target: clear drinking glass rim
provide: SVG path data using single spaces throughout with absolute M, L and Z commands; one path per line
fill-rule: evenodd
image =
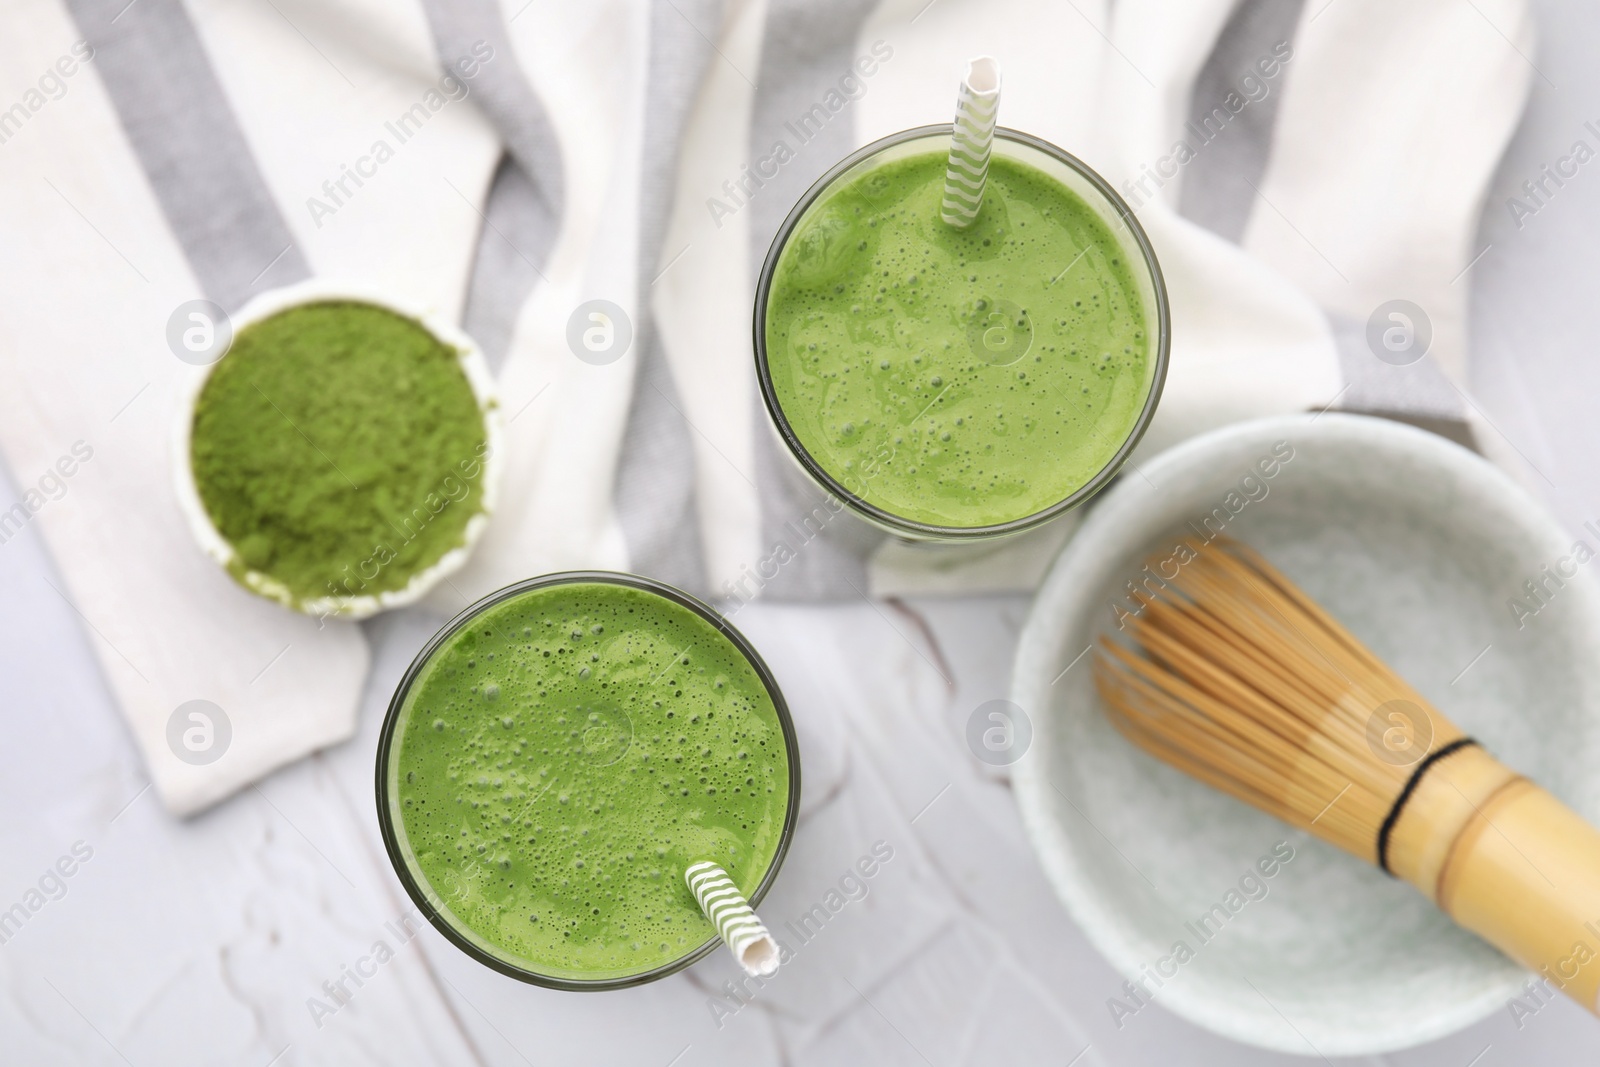
M 1131 208 L 1105 179 L 1081 160 L 1048 141 L 1011 128 L 996 127 L 995 137 L 1025 145 L 1056 159 L 1090 183 L 1116 210 L 1134 238 L 1148 270 L 1154 294 L 1156 317 L 1155 363 L 1145 404 L 1125 441 L 1095 476 L 1067 497 L 1035 513 L 1003 523 L 972 527 L 953 527 L 920 522 L 889 512 L 851 492 L 810 455 L 788 422 L 777 399 L 770 374 L 764 328 L 770 288 L 781 253 L 801 218 L 827 187 L 856 164 L 900 143 L 935 135 L 950 136 L 954 125 L 946 123 L 911 128 L 886 136 L 851 153 L 818 178 L 792 208 L 774 238 L 758 278 L 753 319 L 753 334 L 756 371 L 764 403 L 777 430 L 791 454 L 813 479 L 831 494 L 881 525 L 914 537 L 950 541 L 983 539 L 1030 529 L 1069 511 L 1097 493 L 1117 473 L 1142 438 L 1157 409 L 1168 369 L 1170 342 L 1170 312 L 1163 276 L 1152 246 Z
M 751 665 L 771 698 L 783 733 L 788 766 L 789 796 L 778 845 L 768 869 L 749 899 L 752 905 L 759 904 L 772 885 L 786 857 L 798 820 L 801 787 L 799 746 L 789 709 L 769 668 L 750 642 L 719 612 L 690 594 L 658 580 L 624 572 L 582 570 L 557 572 L 530 578 L 498 589 L 465 608 L 440 628 L 414 657 L 391 698 L 380 733 L 375 761 L 376 797 L 380 830 L 386 853 L 408 896 L 438 932 L 474 960 L 503 974 L 531 984 L 570 991 L 598 991 L 639 986 L 683 970 L 713 951 L 722 942 L 716 934 L 688 953 L 651 970 L 634 975 L 591 980 L 563 978 L 529 970 L 492 955 L 461 934 L 453 922 L 434 908 L 405 860 L 389 807 L 387 772 L 400 714 L 409 690 L 434 653 L 460 629 L 492 607 L 528 591 L 562 585 L 590 583 L 619 585 L 656 594 L 697 614 L 727 637 Z

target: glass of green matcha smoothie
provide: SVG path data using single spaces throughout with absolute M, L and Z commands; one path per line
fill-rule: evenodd
M 685 868 L 708 858 L 721 865 L 753 904 L 760 901 L 776 877 L 793 833 L 800 796 L 799 749 L 787 706 L 755 648 L 713 609 L 681 591 L 646 578 L 609 572 L 568 572 L 536 578 L 499 590 L 460 613 L 423 648 L 399 684 L 382 730 L 375 768 L 380 829 L 391 861 L 412 900 L 446 938 L 488 967 L 530 983 L 571 990 L 621 989 L 675 973 L 714 949 L 720 940 L 684 883 Z
M 754 319 L 755 358 L 762 394 L 778 435 L 811 482 L 873 525 L 915 542 L 993 538 L 1035 527 L 1081 504 L 1114 477 L 1154 416 L 1168 364 L 1169 318 L 1164 284 L 1151 245 L 1128 206 L 1095 171 L 1049 142 L 1001 127 L 995 133 L 981 212 L 969 229 L 955 229 L 940 219 L 951 125 L 905 130 L 858 150 L 823 176 L 792 210 L 772 245 L 758 282 Z

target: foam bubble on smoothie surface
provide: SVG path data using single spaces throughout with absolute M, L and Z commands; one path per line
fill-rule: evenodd
M 541 974 L 594 979 L 641 973 L 676 960 L 715 935 L 681 877 L 689 863 L 709 858 L 723 866 L 747 895 L 760 883 L 778 850 L 789 798 L 787 749 L 776 709 L 758 674 L 728 637 L 693 611 L 652 593 L 610 583 L 569 583 L 525 592 L 485 611 L 453 635 L 434 655 L 408 695 L 394 776 L 401 818 L 418 872 L 458 920 L 502 954 Z
M 960 231 L 940 222 L 945 155 L 927 152 L 873 167 L 825 191 L 804 216 L 779 257 L 764 325 L 772 385 L 781 410 L 806 451 L 845 488 L 896 516 L 944 527 L 988 526 L 1027 517 L 1069 496 L 1103 469 L 1126 439 L 1143 409 L 1150 387 L 1150 346 L 1144 308 L 1131 266 L 1106 224 L 1081 198 L 1051 177 L 1013 158 L 992 158 L 983 208 L 974 226 Z

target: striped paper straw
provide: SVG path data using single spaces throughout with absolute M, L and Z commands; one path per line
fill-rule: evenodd
M 1000 95 L 1000 74 L 998 62 L 990 56 L 980 56 L 970 61 L 967 72 L 960 85 L 952 138 L 948 158 L 941 215 L 947 224 L 964 229 L 972 224 L 981 208 Z
M 724 869 L 714 862 L 702 861 L 690 865 L 685 873 L 686 882 L 703 912 L 748 974 L 764 978 L 774 975 L 779 966 L 779 951 L 776 943 Z

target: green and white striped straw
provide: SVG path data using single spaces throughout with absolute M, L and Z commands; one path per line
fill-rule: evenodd
M 971 225 L 981 209 L 1000 96 L 1000 74 L 998 62 L 990 56 L 981 56 L 969 61 L 967 72 L 960 85 L 940 215 L 947 224 L 963 229 Z
M 776 943 L 724 869 L 710 860 L 690 864 L 685 873 L 686 882 L 703 912 L 730 948 L 743 969 L 750 975 L 766 978 L 777 972 L 780 954 Z

